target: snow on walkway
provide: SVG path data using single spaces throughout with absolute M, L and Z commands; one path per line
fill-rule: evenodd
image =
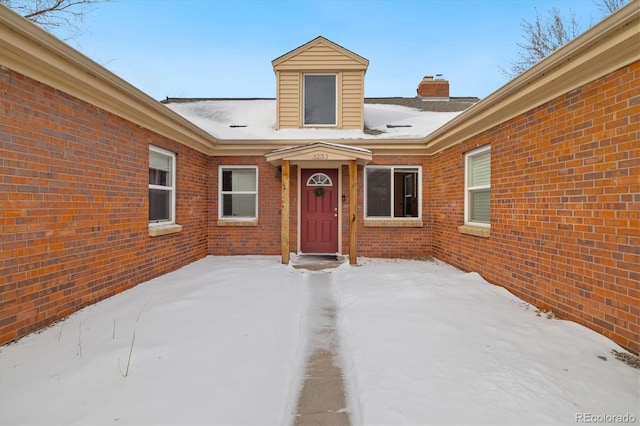
M 577 415 L 631 415 L 638 423 L 639 371 L 613 358 L 610 349 L 623 350 L 608 339 L 577 324 L 537 316 L 534 308 L 474 274 L 468 274 L 438 262 L 360 259 L 360 267 L 345 265 L 327 272 L 310 272 L 279 264 L 279 257 L 251 256 L 209 257 L 82 310 L 49 328 L 0 348 L 0 424 L 291 424 L 312 341 L 306 334 L 317 321 L 309 290 L 310 274 L 329 273 L 336 306 L 337 330 L 351 420 L 358 424 L 579 424 Z

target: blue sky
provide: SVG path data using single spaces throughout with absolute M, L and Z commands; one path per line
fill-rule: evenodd
M 278 1 L 256 0 L 119 0 L 98 5 L 86 18 L 80 34 L 67 42 L 83 53 L 156 99 L 171 97 L 275 97 L 275 76 L 270 63 L 273 59 L 321 35 L 370 60 L 365 80 L 365 96 L 415 96 L 418 83 L 426 75 L 441 74 L 450 81 L 451 96 L 472 96 L 485 97 L 507 82 L 499 67 L 507 68 L 517 54 L 517 43 L 522 41 L 522 18 L 533 21 L 536 9 L 542 14 L 555 7 L 568 14 L 571 9 L 585 24 L 599 21 L 602 16 L 593 0 L 460 0 L 438 1 L 432 0 L 394 1 L 282 0 Z

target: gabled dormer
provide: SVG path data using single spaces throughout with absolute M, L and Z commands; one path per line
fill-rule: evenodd
M 320 36 L 272 61 L 277 81 L 276 129 L 317 127 L 341 129 L 364 129 L 364 78 L 369 61 L 362 57 Z

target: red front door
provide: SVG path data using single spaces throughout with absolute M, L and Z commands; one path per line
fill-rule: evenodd
M 301 252 L 317 254 L 324 253 L 338 253 L 338 171 L 334 169 L 301 169 Z

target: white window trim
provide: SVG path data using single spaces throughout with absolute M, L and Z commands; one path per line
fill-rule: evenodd
M 338 73 L 304 73 L 302 76 L 303 85 L 302 92 L 303 96 L 302 109 L 302 123 L 303 127 L 336 127 L 338 124 Z M 305 112 L 306 108 L 306 92 L 305 88 L 306 82 L 306 76 L 321 76 L 324 75 L 331 75 L 335 77 L 335 101 L 334 124 L 305 124 L 306 120 Z
M 490 145 L 485 145 L 487 146 L 480 147 L 465 153 L 464 197 L 464 223 L 467 225 L 490 228 L 490 223 L 476 222 L 469 220 L 470 212 L 469 195 L 470 191 L 485 189 L 491 189 L 491 179 L 488 185 L 479 185 L 471 187 L 468 186 L 468 182 L 469 162 L 471 158 L 477 155 L 490 150 Z
M 176 153 L 151 145 L 149 147 L 149 151 L 153 151 L 167 156 L 171 158 L 171 185 L 170 187 L 159 185 L 155 185 L 149 184 L 149 189 L 156 189 L 171 191 L 170 214 L 170 219 L 162 221 L 149 221 L 149 227 L 155 227 L 171 225 L 175 224 L 176 198 Z
M 259 170 L 257 166 L 247 165 L 219 165 L 218 186 L 218 220 L 226 222 L 255 222 L 258 218 L 258 214 L 259 204 L 258 199 L 259 195 L 258 192 L 259 186 Z M 255 194 L 255 217 L 233 217 L 223 216 L 223 194 Z M 223 175 L 222 177 L 223 171 L 229 169 L 255 169 L 256 189 L 255 191 L 223 191 L 222 189 Z
M 377 165 L 375 166 L 365 166 L 364 177 L 364 201 L 365 219 L 370 220 L 385 220 L 383 221 L 391 220 L 395 221 L 422 220 L 422 195 L 423 191 L 422 182 L 422 166 L 418 165 L 395 165 L 389 166 Z M 393 204 L 390 210 L 391 216 L 367 216 L 367 207 L 368 203 L 367 199 L 368 189 L 367 170 L 373 169 L 390 170 L 391 176 L 395 173 L 395 169 L 417 169 L 418 175 L 417 179 L 418 208 L 418 216 L 413 217 L 397 217 L 393 216 Z M 392 179 L 391 184 L 390 203 L 392 203 L 395 198 L 395 190 Z

